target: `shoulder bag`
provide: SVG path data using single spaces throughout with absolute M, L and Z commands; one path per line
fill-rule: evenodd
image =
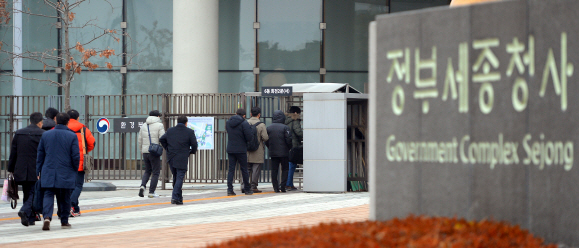
M 160 157 L 163 153 L 163 149 L 161 145 L 152 143 L 150 132 L 149 124 L 147 124 L 148 133 L 149 137 L 150 145 L 148 150 L 150 155 L 157 156 L 155 157 Z
M 89 178 L 89 173 L 93 170 L 94 164 L 94 159 L 92 155 L 87 154 L 86 144 L 86 140 L 85 131 L 86 127 L 81 128 L 81 134 L 83 137 L 82 141 L 83 151 L 83 170 L 85 173 L 85 180 L 86 182 L 90 181 Z

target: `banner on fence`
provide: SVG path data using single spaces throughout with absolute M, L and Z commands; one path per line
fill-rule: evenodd
M 188 121 L 187 126 L 195 131 L 196 136 L 198 145 L 198 150 L 213 150 L 215 146 L 214 145 L 214 117 L 188 117 Z

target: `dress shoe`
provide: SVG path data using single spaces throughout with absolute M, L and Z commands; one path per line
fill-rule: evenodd
M 297 188 L 292 186 L 287 186 L 286 189 L 288 191 L 293 191 L 297 190 Z
M 251 195 L 255 192 L 251 191 L 247 191 L 246 190 L 245 195 Z
M 240 192 L 245 193 L 245 190 L 243 189 L 240 190 L 242 191 Z
M 42 229 L 43 231 L 47 231 L 50 230 L 50 224 L 51 220 L 49 219 L 44 219 L 43 227 Z
M 235 196 L 236 194 L 232 191 L 228 191 L 227 194 L 227 196 Z
M 176 200 L 172 199 L 171 200 L 171 204 L 176 204 Z
M 253 193 L 262 193 L 262 191 L 257 189 L 257 188 L 253 189 L 252 188 Z
M 284 189 L 279 190 L 283 193 L 286 193 L 286 190 Z
M 62 229 L 71 229 L 71 224 L 67 223 L 62 223 L 61 226 Z
M 183 201 L 176 201 L 175 204 L 178 205 L 183 205 Z
M 25 212 L 21 211 L 20 212 L 19 210 L 18 215 L 21 219 L 21 224 L 25 226 L 29 226 L 29 223 L 28 216 L 26 216 Z

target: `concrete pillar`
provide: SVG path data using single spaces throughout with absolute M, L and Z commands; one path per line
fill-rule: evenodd
M 219 28 L 218 23 L 219 17 L 218 13 L 219 5 L 219 1 L 213 0 L 175 0 L 173 3 L 173 94 L 186 93 L 218 93 L 218 34 Z

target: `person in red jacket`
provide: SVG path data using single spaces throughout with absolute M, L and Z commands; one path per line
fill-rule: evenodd
M 91 132 L 85 125 L 78 121 L 80 115 L 78 111 L 73 109 L 68 111 L 67 113 L 70 117 L 70 120 L 68 124 L 68 128 L 75 132 L 77 136 L 79 145 L 80 156 L 80 160 L 76 180 L 75 188 L 71 195 L 71 204 L 70 217 L 75 217 L 81 215 L 79 204 L 79 197 L 81 193 L 85 179 L 85 172 L 83 166 L 84 159 L 83 138 L 86 145 L 86 151 L 89 152 L 93 150 L 95 146 L 95 139 Z M 83 137 L 81 132 L 83 128 L 85 137 Z

